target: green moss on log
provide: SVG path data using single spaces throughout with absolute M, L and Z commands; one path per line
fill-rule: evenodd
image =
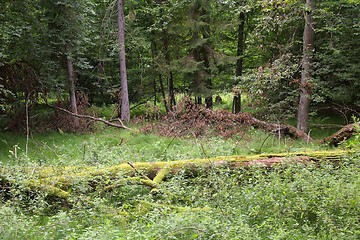
M 212 158 L 202 159 L 183 160 L 166 162 L 142 162 L 132 163 L 133 167 L 126 163 L 99 169 L 92 167 L 54 167 L 32 168 L 31 172 L 32 180 L 20 183 L 39 189 L 57 197 L 65 199 L 69 198 L 70 192 L 80 183 L 92 185 L 89 191 L 95 191 L 98 185 L 104 188 L 104 190 L 108 191 L 128 182 L 136 182 L 148 186 L 155 191 L 159 189 L 166 194 L 166 190 L 160 188 L 160 184 L 168 174 L 175 174 L 181 170 L 186 169 L 195 173 L 201 172 L 208 168 L 227 166 L 225 167 L 236 168 L 250 166 L 255 164 L 259 164 L 271 167 L 272 165 L 290 162 L 299 162 L 304 163 L 314 161 L 338 161 L 344 156 L 352 154 L 348 151 L 335 150 L 331 151 L 319 151 L 270 154 L 265 154 L 246 156 L 225 156 Z M 7 172 L 4 168 L 0 172 Z M 35 176 L 39 177 L 36 179 L 32 178 Z

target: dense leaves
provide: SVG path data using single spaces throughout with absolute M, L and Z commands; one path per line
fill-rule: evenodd
M 236 85 L 246 95 L 251 96 L 251 102 L 257 101 L 257 110 L 263 109 L 282 117 L 294 117 L 298 100 L 302 49 L 303 14 L 307 9 L 302 1 L 243 1 L 236 3 L 230 1 L 165 0 L 161 1 L 124 1 L 124 8 L 126 31 L 126 44 L 128 77 L 130 101 L 136 102 L 154 98 L 154 104 L 164 102 L 168 112 L 176 104 L 174 94 L 181 92 L 200 98 L 209 97 L 215 92 L 225 90 L 230 91 Z M 9 102 L 9 92 L 19 96 L 19 90 L 9 87 L 8 81 L 17 81 L 16 75 L 4 67 L 15 64 L 26 64 L 36 74 L 38 85 L 51 96 L 62 98 L 67 95 L 68 90 L 65 56 L 71 56 L 75 63 L 76 81 L 76 88 L 87 93 L 92 101 L 98 103 L 108 103 L 118 98 L 119 74 L 116 13 L 116 4 L 102 1 L 57 1 L 53 2 L 39 0 L 35 1 L 3 1 L 0 13 L 0 18 L 3 23 L 0 30 L 1 49 L 0 53 L 1 103 L 3 110 Z M 359 3 L 355 1 L 328 1 L 317 2 L 314 14 L 316 24 L 315 55 L 313 66 L 316 70 L 311 83 L 312 104 L 317 107 L 321 103 L 330 103 L 346 105 L 355 109 L 359 106 L 359 85 L 357 80 L 359 59 L 359 25 L 357 21 L 359 13 Z M 244 37 L 241 55 L 238 55 L 237 41 L 239 23 L 243 20 L 237 16 L 243 12 L 244 24 Z M 236 62 L 241 57 L 244 74 L 236 78 Z M 21 85 L 33 85 L 33 78 Z

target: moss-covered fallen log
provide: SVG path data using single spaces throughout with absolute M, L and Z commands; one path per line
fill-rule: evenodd
M 184 160 L 164 162 L 149 162 L 123 163 L 113 166 L 103 168 L 87 167 L 53 167 L 31 168 L 21 170 L 30 175 L 29 180 L 24 180 L 20 183 L 16 182 L 15 177 L 10 181 L 5 173 L 7 169 L 1 169 L 0 174 L 2 184 L 1 188 L 12 186 L 26 186 L 35 191 L 42 191 L 51 196 L 68 201 L 68 198 L 77 194 L 77 186 L 86 186 L 84 191 L 90 192 L 99 191 L 111 191 L 122 186 L 129 184 L 139 184 L 147 186 L 154 192 L 160 191 L 166 194 L 171 194 L 164 189 L 161 189 L 161 182 L 182 170 L 190 172 L 195 176 L 201 174 L 205 174 L 212 168 L 217 168 L 224 167 L 234 169 L 256 165 L 271 167 L 276 164 L 293 163 L 309 164 L 314 162 L 329 161 L 340 161 L 343 157 L 352 154 L 348 151 L 336 150 L 332 151 L 297 152 L 293 153 L 265 154 L 246 156 L 229 156 L 201 159 Z
M 117 165 L 103 168 L 87 167 L 57 167 L 30 168 L 26 170 L 32 177 L 30 180 L 21 184 L 27 184 L 30 188 L 44 191 L 51 195 L 61 198 L 68 198 L 74 192 L 76 195 L 75 186 L 85 183 L 88 187 L 88 191 L 95 191 L 100 188 L 109 191 L 119 186 L 129 183 L 143 184 L 153 189 L 159 189 L 162 181 L 168 177 L 185 169 L 196 175 L 204 173 L 211 168 L 226 167 L 233 169 L 256 165 L 260 165 L 270 167 L 275 164 L 290 163 L 297 163 L 308 164 L 312 162 L 327 161 L 340 161 L 345 156 L 351 154 L 349 151 L 335 150 L 333 151 L 299 152 L 291 153 L 265 154 L 246 156 L 227 156 L 202 159 L 184 160 L 164 162 L 138 162 L 130 164 L 124 163 Z M 6 182 L 6 176 L 1 174 L 2 178 L 2 182 Z M 2 172 L 7 171 L 2 168 Z

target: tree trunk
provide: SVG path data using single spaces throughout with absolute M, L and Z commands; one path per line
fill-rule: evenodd
M 206 108 L 211 109 L 213 108 L 213 102 L 212 91 L 213 87 L 211 75 L 210 56 L 209 50 L 211 45 L 210 40 L 210 35 L 211 31 L 210 24 L 210 16 L 209 12 L 204 11 L 203 14 L 205 17 L 205 21 L 207 25 L 203 31 L 203 38 L 207 39 L 207 41 L 202 47 L 202 52 L 205 70 L 206 76 L 205 84 L 208 91 L 209 90 L 210 91 L 210 95 L 205 98 L 205 104 Z
M 199 69 L 196 69 L 194 73 L 194 88 L 195 98 L 196 96 L 198 100 L 197 103 L 200 104 L 201 104 L 201 93 L 202 81 L 202 77 Z M 200 51 L 198 47 L 193 49 L 192 50 L 192 54 L 195 62 L 197 62 L 197 63 L 201 61 Z M 199 38 L 198 33 L 195 33 L 193 39 L 197 39 L 195 41 Z
M 239 17 L 238 37 L 237 46 L 237 58 L 238 56 L 236 67 L 236 78 L 239 79 L 242 75 L 243 69 L 243 61 L 244 41 L 244 32 L 245 18 L 245 14 L 244 12 L 240 12 Z M 234 92 L 233 105 L 233 107 L 232 112 L 236 114 L 237 113 L 241 112 L 241 94 L 240 90 Z M 238 79 L 236 85 L 239 81 Z
M 70 51 L 68 48 L 67 60 L 67 64 L 68 78 L 69 84 L 70 104 L 71 113 L 78 114 L 76 96 L 75 77 L 73 60 L 71 56 L 70 55 Z M 79 123 L 78 119 L 75 117 L 73 117 L 73 123 L 75 127 L 77 127 Z
M 174 107 L 176 103 L 175 100 L 174 91 L 173 74 L 171 70 L 168 70 L 168 109 L 172 111 L 173 109 L 173 105 Z M 168 34 L 166 30 L 164 30 L 163 33 L 163 40 L 165 56 L 165 60 L 168 68 L 170 67 L 171 62 L 171 58 L 169 50 L 169 41 Z
M 170 112 L 170 110 L 167 103 L 165 91 L 163 80 L 161 74 L 157 75 L 159 76 L 159 80 L 160 84 L 161 92 L 163 98 L 163 102 L 165 107 L 166 113 Z
M 241 112 L 241 95 L 240 90 L 239 92 L 238 90 L 234 92 L 233 102 L 232 107 L 232 113 L 236 114 L 237 113 Z
M 165 108 L 167 114 L 169 112 L 169 110 L 166 98 L 164 85 L 161 74 L 158 70 L 156 71 L 157 73 L 159 78 L 160 88 L 161 94 L 163 98 L 163 101 Z M 156 57 L 157 47 L 155 40 L 156 39 L 152 39 L 151 43 L 152 61 L 153 69 L 157 69 L 157 68 L 155 65 Z M 154 77 L 154 93 L 156 97 L 156 81 Z
M 315 35 L 314 26 L 313 12 L 315 7 L 314 0 L 306 0 L 305 23 L 304 31 L 303 36 L 303 53 L 302 66 L 300 86 L 300 95 L 298 109 L 297 124 L 297 128 L 302 131 L 307 133 L 309 130 L 309 122 L 308 124 L 309 117 L 310 95 L 310 82 L 312 74 L 312 67 L 314 47 L 314 39 Z
M 124 28 L 125 26 L 124 21 L 123 6 L 123 2 L 122 0 L 118 0 L 117 4 L 118 10 L 118 32 L 119 54 L 120 69 L 121 85 L 121 119 L 126 122 L 130 122 L 130 113 L 129 102 L 128 89 L 127 80 L 126 67 L 125 46 L 125 32 Z

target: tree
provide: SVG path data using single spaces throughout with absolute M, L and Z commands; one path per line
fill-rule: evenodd
M 238 28 L 237 45 L 237 57 L 238 57 L 236 65 L 236 77 L 237 79 L 241 77 L 243 72 L 243 63 L 244 43 L 244 32 L 245 18 L 245 14 L 242 10 L 239 14 L 239 24 Z M 233 103 L 232 112 L 236 114 L 240 112 L 241 110 L 241 94 L 240 89 L 236 89 L 234 93 Z
M 68 75 L 69 86 L 70 102 L 70 108 L 72 113 L 77 115 L 78 114 L 76 96 L 76 91 L 75 76 L 74 65 L 73 60 L 71 56 L 71 52 L 70 49 L 68 49 L 66 58 Z M 75 127 L 77 127 L 78 123 L 78 119 L 75 117 L 73 117 L 73 122 Z
M 314 0 L 306 0 L 305 13 L 305 24 L 303 36 L 303 52 L 302 65 L 300 87 L 300 96 L 298 108 L 297 123 L 297 128 L 307 133 L 309 129 L 309 124 L 308 122 L 309 118 L 310 96 L 312 71 L 312 67 L 314 52 L 314 39 L 315 35 L 313 14 L 315 7 Z
M 89 67 L 85 55 L 87 46 L 90 41 L 88 34 L 90 25 L 93 5 L 90 1 L 83 0 L 75 1 L 66 0 L 56 1 L 50 1 L 40 0 L 40 4 L 41 8 L 39 9 L 43 14 L 39 21 L 43 22 L 45 26 L 42 34 L 43 44 L 42 56 L 43 58 L 41 70 L 41 74 L 50 90 L 54 90 L 54 86 L 57 86 L 56 92 L 60 98 L 63 89 L 67 89 L 68 93 L 71 112 L 78 115 L 78 109 L 76 97 L 77 83 L 78 76 L 81 75 L 81 70 L 85 68 Z M 74 117 L 73 122 L 75 129 L 78 124 L 78 119 Z
M 130 120 L 130 115 L 129 100 L 128 91 L 127 78 L 126 67 L 125 46 L 125 26 L 124 19 L 123 6 L 123 2 L 122 0 L 118 0 L 117 4 L 118 10 L 118 31 L 119 53 L 120 70 L 121 84 L 121 119 L 124 121 L 129 122 Z
M 211 77 L 210 55 L 212 50 L 210 40 L 210 24 L 211 2 L 202 0 L 192 0 L 189 5 L 190 19 L 190 32 L 191 36 L 190 43 L 190 51 L 189 56 L 192 62 L 195 64 L 193 74 L 193 90 L 198 99 L 197 102 L 201 104 L 201 97 L 204 96 L 205 98 L 205 103 L 207 108 L 212 108 L 213 106 L 212 92 L 213 86 Z
M 316 100 L 316 102 L 320 102 L 328 108 L 342 113 L 355 114 L 360 111 L 360 83 L 359 79 L 360 71 L 360 30 L 358 18 L 360 20 L 360 3 L 357 1 L 350 1 L 346 0 L 334 1 L 327 0 L 325 1 L 319 1 L 316 5 L 316 54 L 314 60 L 316 63 L 314 66 L 314 80 L 316 84 L 312 90 L 312 100 Z

